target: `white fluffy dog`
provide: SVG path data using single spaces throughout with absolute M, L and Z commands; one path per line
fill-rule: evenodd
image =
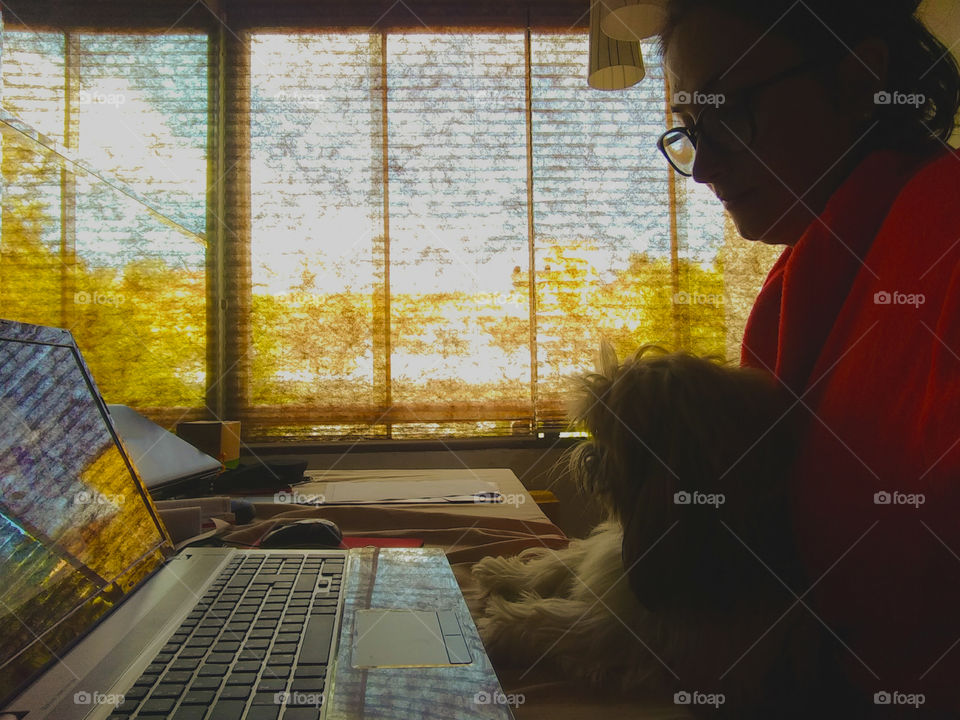
M 486 646 L 496 661 L 527 666 L 549 662 L 569 679 L 600 687 L 624 689 L 653 688 L 723 697 L 723 709 L 741 716 L 775 701 L 779 718 L 811 682 L 819 645 L 813 621 L 789 590 L 801 592 L 790 535 L 784 484 L 794 440 L 787 399 L 769 374 L 646 346 L 621 365 L 610 347 L 602 348 L 599 372 L 579 379 L 571 417 L 592 437 L 572 450 L 570 472 L 582 491 L 601 500 L 609 515 L 585 540 L 573 540 L 565 550 L 529 549 L 512 558 L 484 558 L 472 570 L 486 594 L 485 615 L 477 622 Z

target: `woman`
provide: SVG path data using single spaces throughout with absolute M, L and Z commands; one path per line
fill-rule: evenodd
M 791 479 L 794 531 L 808 582 L 792 589 L 801 605 L 821 622 L 844 679 L 867 707 L 882 704 L 960 711 L 960 156 L 947 145 L 957 115 L 960 78 L 953 56 L 915 18 L 918 0 L 672 0 L 662 42 L 675 113 L 682 124 L 661 139 L 661 149 L 677 170 L 711 186 L 745 238 L 787 246 L 769 275 L 748 320 L 741 363 L 772 370 L 797 398 L 795 407 L 804 417 L 799 460 Z M 819 698 L 828 718 L 831 697 Z

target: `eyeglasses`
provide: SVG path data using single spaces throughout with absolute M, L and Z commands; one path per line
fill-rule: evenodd
M 673 168 L 683 176 L 692 176 L 698 143 L 703 138 L 715 149 L 725 153 L 736 153 L 750 147 L 756 135 L 755 118 L 751 106 L 752 96 L 758 91 L 807 70 L 823 61 L 809 61 L 789 68 L 755 84 L 733 91 L 739 97 L 736 103 L 726 103 L 722 95 L 714 96 L 720 98 L 720 104 L 705 108 L 700 112 L 692 125 L 688 127 L 682 126 L 672 128 L 661 135 L 657 143 L 658 148 Z

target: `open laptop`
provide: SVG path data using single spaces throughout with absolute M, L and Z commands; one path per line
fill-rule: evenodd
M 177 553 L 111 421 L 111 417 L 68 331 L 0 320 L 0 604 L 0 718 L 36 719 L 171 718 L 182 720 L 324 720 L 360 718 L 512 718 L 511 713 L 443 552 L 435 549 L 271 550 L 190 547 Z

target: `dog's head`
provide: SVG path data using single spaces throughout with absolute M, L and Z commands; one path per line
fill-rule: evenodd
M 624 528 L 623 559 L 635 595 L 651 610 L 724 609 L 770 573 L 762 563 L 782 569 L 791 562 L 785 481 L 796 439 L 787 395 L 769 374 L 758 370 L 727 366 L 716 361 L 646 345 L 621 365 L 610 347 L 603 348 L 598 372 L 578 379 L 571 409 L 572 417 L 592 438 L 576 447 L 571 454 L 571 473 L 582 490 L 600 498 Z

